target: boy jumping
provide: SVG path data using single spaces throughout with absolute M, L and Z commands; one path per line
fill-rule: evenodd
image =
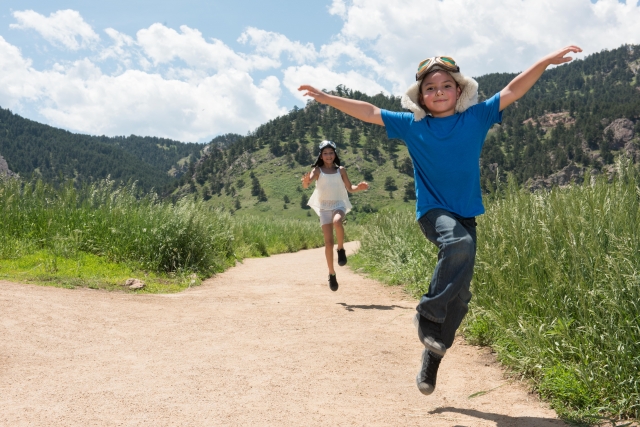
M 478 103 L 478 85 L 475 80 L 460 73 L 460 68 L 452 58 L 443 56 L 432 57 L 420 62 L 416 75 L 416 81 L 401 99 L 402 106 L 413 113 L 401 113 L 384 110 L 365 102 L 330 95 L 306 84 L 298 89 L 320 103 L 331 106 L 360 120 L 386 127 L 388 138 L 404 140 L 413 162 L 416 194 L 416 218 L 426 238 L 438 247 L 438 261 L 432 276 L 428 293 L 421 297 L 414 321 L 417 327 L 419 339 L 425 348 L 422 355 L 421 368 L 416 379 L 418 388 L 425 396 L 434 392 L 440 361 L 454 341 L 455 333 L 467 312 L 471 298 L 470 285 L 473 273 L 476 250 L 476 216 L 484 213 L 480 183 L 479 158 L 484 141 L 491 125 L 501 122 L 503 110 L 523 96 L 540 77 L 547 67 L 572 61 L 573 57 L 565 57 L 569 52 L 580 53 L 582 48 L 571 45 L 546 56 L 515 78 L 502 90 L 482 103 Z

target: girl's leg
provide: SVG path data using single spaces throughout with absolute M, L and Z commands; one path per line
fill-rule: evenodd
M 333 220 L 333 228 L 334 226 L 337 242 L 337 249 L 339 250 L 343 249 L 344 241 L 344 231 L 343 220 L 345 215 L 343 211 L 338 210 L 334 211 Z
M 329 274 L 335 275 L 335 271 L 333 263 L 333 248 L 334 244 L 333 231 L 333 224 L 326 224 L 322 226 L 324 238 L 325 246 L 325 254 L 329 270 Z

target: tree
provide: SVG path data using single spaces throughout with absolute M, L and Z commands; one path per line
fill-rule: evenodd
M 394 177 L 389 176 L 387 178 L 386 176 L 384 187 L 385 191 L 395 191 L 398 189 L 397 188 Z
M 390 176 L 387 176 L 385 180 L 384 189 L 389 192 L 390 198 L 393 198 L 393 191 L 395 191 L 398 189 L 394 178 Z
M 399 166 L 398 171 L 409 176 L 413 177 L 414 171 L 413 164 L 410 157 L 405 157 Z
M 252 182 L 251 195 L 255 197 L 256 196 L 260 196 L 261 191 L 262 189 L 259 182 L 258 178 L 254 175 L 252 178 Z
M 416 200 L 415 187 L 415 181 L 411 181 L 404 184 L 404 195 L 403 200 L 406 202 L 410 200 Z
M 266 202 L 268 199 L 265 192 L 264 191 L 264 190 L 261 186 L 260 191 L 258 197 L 258 201 L 261 202 Z
M 302 209 L 309 209 L 311 208 L 307 205 L 309 197 L 304 193 L 303 194 L 302 192 L 300 205 Z

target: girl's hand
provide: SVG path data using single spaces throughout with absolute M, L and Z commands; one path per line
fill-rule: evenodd
M 302 85 L 297 89 L 300 91 L 307 91 L 302 96 L 308 96 L 312 98 L 318 102 L 323 104 L 326 103 L 326 100 L 329 96 L 324 92 L 313 87 L 309 85 Z
M 301 179 L 302 184 L 305 189 L 309 184 L 310 182 L 310 172 L 306 172 Z
M 357 190 L 360 191 L 367 190 L 369 189 L 369 185 L 368 183 L 363 181 L 357 185 Z

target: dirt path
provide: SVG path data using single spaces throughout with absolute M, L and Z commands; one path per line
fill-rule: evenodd
M 348 268 L 338 268 L 340 290 L 333 294 L 326 285 L 323 248 L 261 259 L 250 259 L 196 288 L 174 295 L 131 295 L 88 290 L 71 290 L 0 282 L 0 426 L 352 426 L 562 426 L 553 413 L 520 386 L 506 381 L 501 370 L 487 352 L 457 341 L 441 364 L 436 393 L 429 397 L 421 395 L 414 384 L 422 347 L 411 324 L 415 303 L 403 293 L 352 273 Z M 490 390 L 487 394 L 469 399 L 470 394 Z

